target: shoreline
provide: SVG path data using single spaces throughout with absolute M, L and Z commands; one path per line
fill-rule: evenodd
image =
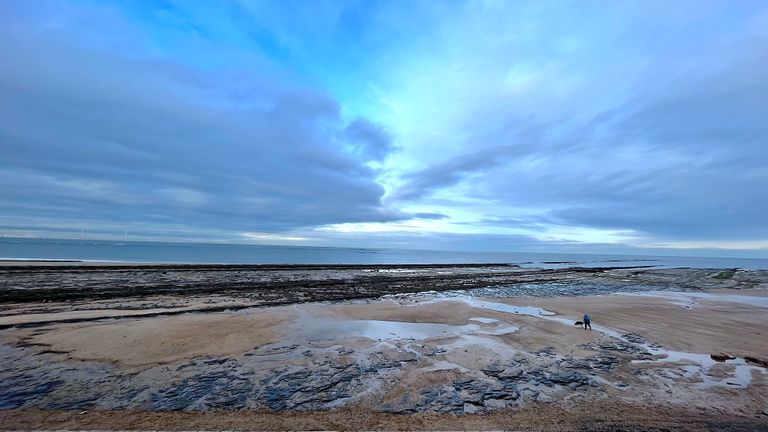
M 661 268 L 646 266 L 573 267 L 555 268 L 527 268 L 512 264 L 387 264 L 365 265 L 352 264 L 284 265 L 263 264 L 251 265 L 163 265 L 72 265 L 68 264 L 55 265 L 37 264 L 0 266 L 0 304 L 23 302 L 93 300 L 135 297 L 216 294 L 254 298 L 262 305 L 375 297 L 388 294 L 503 287 L 527 287 L 516 295 L 536 295 L 536 287 L 542 284 L 567 284 L 580 285 L 576 293 L 600 292 L 587 287 L 590 283 L 596 287 L 615 286 L 611 292 L 625 287 L 630 290 L 647 290 L 651 287 L 674 287 L 678 289 L 747 288 L 768 283 L 768 270 Z M 545 289 L 540 295 L 549 295 Z
M 495 267 L 512 267 L 521 268 L 519 264 L 509 263 L 458 263 L 436 264 L 408 263 L 400 264 L 396 263 L 366 264 L 349 263 L 329 264 L 263 263 L 210 263 L 168 262 L 111 261 L 90 260 L 59 260 L 51 259 L 47 260 L 27 259 L 18 260 L 8 259 L 0 259 L 0 265 L 21 269 L 28 267 L 45 267 L 50 264 L 69 264 L 72 270 L 82 267 L 102 267 L 112 269 L 117 266 L 127 269 L 133 269 L 145 267 L 155 268 L 182 269 L 196 270 L 201 269 L 239 269 L 239 268 L 256 270 L 265 269 L 278 269 L 282 270 L 299 269 L 355 269 L 368 268 L 372 269 L 409 268 L 472 268 Z M 62 270 L 61 266 L 55 265 L 50 265 L 51 269 Z
M 410 293 L 433 290 L 442 291 L 552 282 L 587 280 L 591 277 L 612 279 L 620 285 L 627 274 L 635 279 L 647 266 L 609 267 L 571 267 L 555 269 L 529 269 L 510 264 L 486 264 L 332 265 L 266 265 L 119 265 L 101 266 L 77 265 L 45 266 L 29 265 L 0 267 L 0 304 L 41 301 L 93 300 L 110 298 L 216 294 L 256 298 L 262 305 L 360 298 L 372 298 L 387 294 Z M 699 271 L 698 274 L 707 275 L 709 271 Z M 768 281 L 768 272 L 758 272 L 765 275 Z
M 37 300 L 0 304 L 0 359 L 6 367 L 0 373 L 5 390 L 0 392 L 0 421 L 6 429 L 52 428 L 142 429 L 239 428 L 334 428 L 360 419 L 364 428 L 412 429 L 509 428 L 528 430 L 573 430 L 595 425 L 632 430 L 668 428 L 751 430 L 768 429 L 768 357 L 768 271 L 626 268 L 537 270 L 483 265 L 430 266 L 274 267 L 227 269 L 82 269 L 67 270 L 30 268 L 5 272 L 0 295 L 11 289 L 38 291 Z M 45 296 L 55 289 L 82 291 L 88 295 L 59 301 Z M 572 325 L 586 311 L 594 318 L 592 332 Z M 152 284 L 187 280 L 188 285 L 163 292 Z M 596 410 L 594 406 L 617 407 L 618 415 Z M 215 282 L 227 289 L 196 289 Z M 733 356 L 717 362 L 712 356 Z

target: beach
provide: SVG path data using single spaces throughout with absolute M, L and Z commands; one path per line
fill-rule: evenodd
M 535 269 L 506 264 L 440 265 L 82 265 L 75 263 L 7 263 L 0 267 L 0 356 L 3 362 L 0 419 L 2 429 L 288 429 L 405 429 L 638 430 L 677 428 L 689 430 L 765 430 L 768 422 L 768 271 L 732 269 L 658 269 L 651 266 Z M 586 312 L 593 318 L 591 331 L 573 324 Z

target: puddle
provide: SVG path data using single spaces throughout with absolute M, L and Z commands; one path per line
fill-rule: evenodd
M 492 324 L 498 322 L 498 320 L 491 318 L 478 317 L 474 317 L 469 319 L 469 321 L 474 321 L 486 324 Z
M 489 302 L 475 299 L 462 299 L 472 307 L 519 315 L 540 316 L 548 316 L 555 315 L 554 313 L 535 306 L 515 306 L 502 303 Z
M 417 306 L 445 301 L 458 301 L 463 302 L 474 308 L 482 309 L 519 315 L 538 316 L 551 316 L 556 314 L 536 306 L 518 306 L 495 302 L 485 301 L 470 297 L 457 295 L 448 297 L 437 298 L 426 301 L 413 304 L 407 306 Z
M 451 362 L 442 360 L 434 362 L 432 366 L 422 369 L 425 372 L 436 371 L 453 370 L 457 370 L 461 372 L 470 372 L 470 370 L 458 364 Z
M 478 324 L 453 325 L 438 323 L 419 323 L 379 320 L 350 320 L 323 318 L 317 317 L 297 306 L 299 317 L 295 324 L 298 331 L 294 333 L 310 341 L 331 340 L 355 337 L 359 337 L 382 341 L 389 340 L 421 340 L 459 336 L 479 331 L 483 328 Z
M 752 383 L 752 371 L 763 372 L 761 369 L 751 365 L 741 358 L 719 362 L 714 360 L 707 354 L 673 351 L 669 351 L 656 348 L 652 348 L 648 351 L 655 355 L 663 355 L 667 356 L 656 360 L 633 360 L 632 364 L 684 363 L 692 363 L 693 365 L 681 367 L 687 372 L 685 376 L 689 378 L 695 378 L 698 376 L 702 381 L 698 386 L 702 388 L 721 387 L 729 387 L 746 388 Z M 710 369 L 719 364 L 724 364 L 733 366 L 733 371 L 731 376 L 721 377 L 715 377 L 710 375 Z
M 622 293 L 622 295 L 645 296 L 661 297 L 670 300 L 675 304 L 687 309 L 691 309 L 698 305 L 699 301 L 714 301 L 739 303 L 762 308 L 768 308 L 768 297 L 731 294 L 700 293 L 688 292 L 670 292 L 652 291 L 654 292 L 636 293 Z
M 516 326 L 506 326 L 493 330 L 478 330 L 477 334 L 485 335 L 489 335 L 500 336 L 509 334 L 517 332 L 520 328 Z
M 324 340 L 349 337 L 362 337 L 374 340 L 386 340 L 409 339 L 422 340 L 435 338 L 456 336 L 477 331 L 481 328 L 475 324 L 461 325 L 452 325 L 433 323 L 415 323 L 374 320 L 332 320 L 314 319 L 302 328 L 302 333 L 310 340 Z

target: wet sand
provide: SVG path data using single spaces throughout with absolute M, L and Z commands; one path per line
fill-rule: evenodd
M 737 356 L 763 356 L 768 354 L 768 290 L 745 290 L 736 294 L 713 291 L 703 298 L 708 293 L 652 293 L 640 295 L 616 295 L 587 297 L 537 299 L 537 304 L 566 318 L 576 320 L 587 310 L 601 325 L 629 333 L 635 333 L 673 350 L 707 353 L 725 352 Z M 761 299 L 753 302 L 753 297 Z
M 201 315 L 195 314 L 150 319 L 128 320 L 113 324 L 89 324 L 77 326 L 63 326 L 28 339 L 33 343 L 44 345 L 55 351 L 68 352 L 72 358 L 113 362 L 125 366 L 136 366 L 168 363 L 204 356 L 224 356 L 240 354 L 254 346 L 272 343 L 277 340 L 277 330 L 290 316 L 279 312 L 261 311 L 257 314 L 242 315 L 223 313 Z
M 768 430 L 768 369 L 759 362 L 768 360 L 768 295 L 762 273 L 743 272 L 737 282 L 719 277 L 720 271 L 611 269 L 598 272 L 562 272 L 562 279 L 524 286 L 514 284 L 456 291 L 404 292 L 344 300 L 287 302 L 265 307 L 252 292 L 243 291 L 154 296 L 140 295 L 77 301 L 6 303 L 0 313 L 0 358 L 3 362 L 0 419 L 2 429 L 47 428 L 145 429 L 252 428 L 524 429 L 545 430 L 682 428 L 690 430 Z M 485 280 L 486 267 L 403 269 L 418 281 L 443 271 L 460 280 Z M 572 325 L 586 311 L 594 318 L 592 332 Z M 321 271 L 347 272 L 350 280 L 367 272 L 357 269 Z M 726 354 L 734 358 L 724 362 L 712 361 L 711 354 Z M 569 283 L 583 296 L 562 296 Z M 690 289 L 697 279 L 706 289 Z

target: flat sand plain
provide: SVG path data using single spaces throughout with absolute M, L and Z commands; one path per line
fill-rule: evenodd
M 437 429 L 624 430 L 768 430 L 768 370 L 762 362 L 768 361 L 768 294 L 759 275 L 750 288 L 666 289 L 662 283 L 655 288 L 597 295 L 550 296 L 508 296 L 502 291 L 408 292 L 362 299 L 261 306 L 257 299 L 228 294 L 199 294 L 183 298 L 142 296 L 72 302 L 30 302 L 6 304 L 0 313 L 0 354 L 3 361 L 0 422 L 2 429 Z M 594 319 L 592 331 L 573 325 L 586 311 Z M 712 360 L 713 353 L 733 357 L 723 362 Z M 677 276 L 689 282 L 692 276 L 681 271 Z M 667 276 L 650 273 L 648 281 Z

